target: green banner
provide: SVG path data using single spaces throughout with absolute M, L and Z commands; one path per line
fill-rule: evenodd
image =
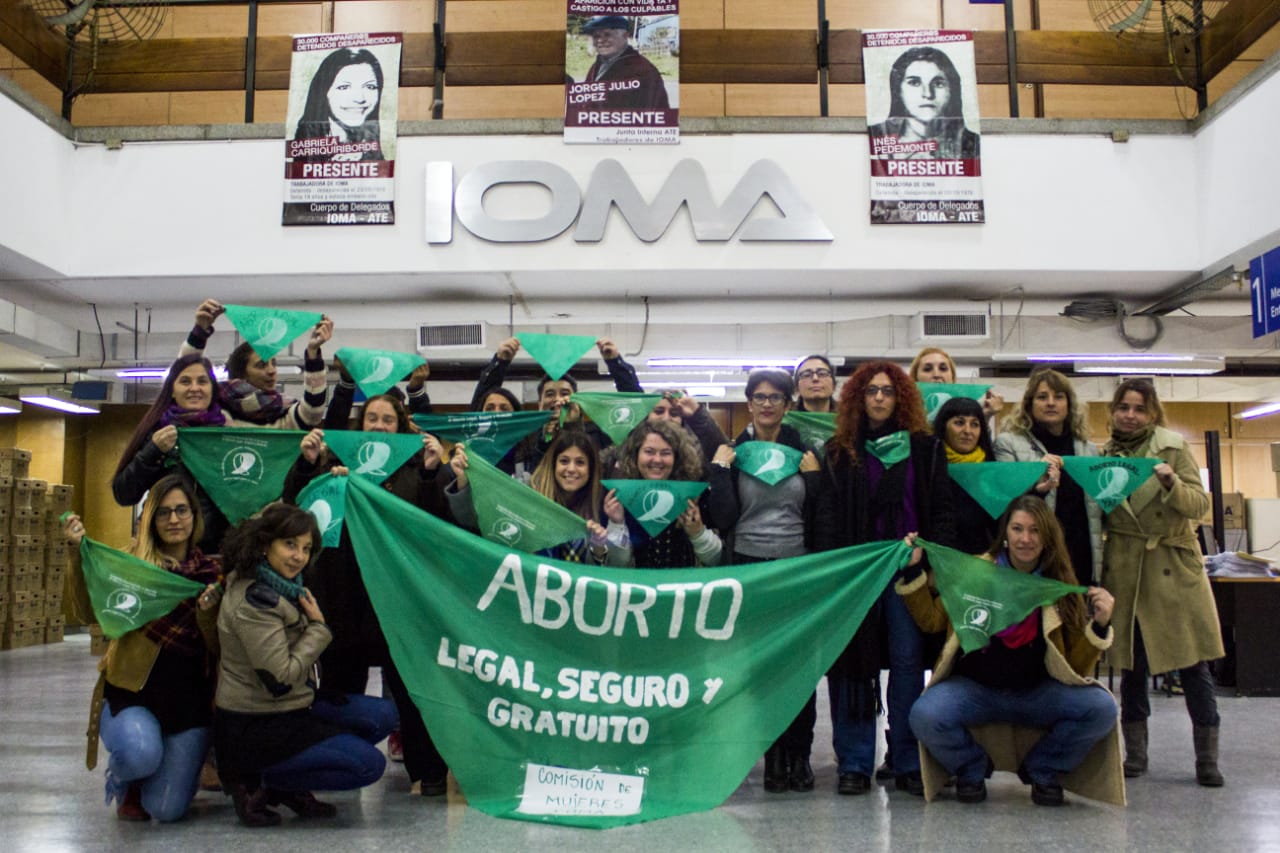
M 744 472 L 771 486 L 797 473 L 803 456 L 802 452 L 794 448 L 774 442 L 756 441 L 749 441 L 736 446 L 734 465 Z
M 84 577 L 91 606 L 106 638 L 115 639 L 169 613 L 184 600 L 202 593 L 205 585 L 173 573 L 145 561 L 92 540 L 86 536 L 81 540 L 80 549 Z
M 799 431 L 805 444 L 819 450 L 834 434 L 836 426 L 836 412 L 818 412 L 788 411 L 783 418 L 783 423 L 791 425 Z
M 337 547 L 340 542 L 343 525 L 346 490 L 350 477 L 327 473 L 310 482 L 296 497 L 295 504 L 313 515 L 322 533 L 321 547 Z
M 178 446 L 182 462 L 232 525 L 244 520 L 281 495 L 284 479 L 300 452 L 300 443 L 306 432 L 252 427 L 184 428 L 178 428 Z
M 943 546 L 917 540 L 927 554 L 940 597 L 964 651 L 968 653 L 986 647 L 992 636 L 1021 621 L 1037 607 L 1049 604 L 1070 593 L 1087 593 L 1087 587 L 1069 585 L 1058 581 L 1019 571 Z
M 585 519 L 507 475 L 482 458 L 468 455 L 468 476 L 471 496 L 481 535 L 495 542 L 531 553 L 570 541 L 585 538 L 587 534 Z
M 391 433 L 337 430 L 325 430 L 324 443 L 350 470 L 350 474 L 371 479 L 376 483 L 380 483 L 401 467 L 417 452 L 423 448 L 423 436 L 415 433 Z
M 373 397 L 384 393 L 404 379 L 415 369 L 426 362 L 420 355 L 384 350 L 343 347 L 337 351 L 336 356 L 342 363 L 366 397 Z
M 1013 499 L 1028 492 L 1046 471 L 1048 464 L 1042 461 L 1010 462 L 963 463 L 949 464 L 947 470 L 951 479 L 967 492 L 993 518 L 999 518 Z
M 926 409 L 926 419 L 931 426 L 939 410 L 945 402 L 955 397 L 972 399 L 976 401 L 982 400 L 992 385 L 974 384 L 927 383 L 917 383 Z
M 228 318 L 240 334 L 263 360 L 268 360 L 284 349 L 294 340 L 321 321 L 324 316 L 319 312 L 299 311 L 227 304 L 223 307 Z
M 632 392 L 581 392 L 572 394 L 570 401 L 578 404 L 586 415 L 617 444 L 621 444 L 632 430 L 646 419 L 651 411 L 663 397 L 659 394 Z
M 522 439 L 547 423 L 550 414 L 545 411 L 517 411 L 513 412 L 471 412 L 440 415 L 413 415 L 413 421 L 422 430 L 444 440 L 465 443 L 468 455 L 478 455 L 495 465 Z
M 524 555 L 472 536 L 358 480 L 348 488 L 347 524 L 363 576 L 396 665 L 470 805 L 491 816 L 604 828 L 715 808 L 734 792 L 764 751 L 794 718 L 910 551 L 898 540 L 743 567 L 649 571 L 592 567 Z
M 596 339 L 589 336 L 549 334 L 522 332 L 515 335 L 522 345 L 553 380 L 559 380 L 583 357 L 596 345 Z
M 687 508 L 687 501 L 696 500 L 709 487 L 705 482 L 661 480 L 626 480 L 608 479 L 601 482 L 606 489 L 616 489 L 618 500 L 648 534 L 656 536 L 676 521 Z
M 1107 513 L 1112 512 L 1151 476 L 1155 466 L 1164 461 L 1158 457 L 1101 457 L 1067 456 L 1063 458 L 1063 466 L 1067 474 Z

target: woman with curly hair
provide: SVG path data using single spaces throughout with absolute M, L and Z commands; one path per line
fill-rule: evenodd
M 826 464 L 817 498 L 814 525 L 815 549 L 826 550 L 881 540 L 897 539 L 916 533 L 933 542 L 950 545 L 955 537 L 950 481 L 942 442 L 931 434 L 917 386 L 899 366 L 884 360 L 862 364 L 845 382 L 840 395 L 835 436 L 826 445 Z M 908 723 L 908 713 L 923 687 L 923 635 L 890 583 L 828 674 L 834 745 L 838 757 L 839 794 L 857 795 L 867 793 L 874 764 L 879 673 L 884 649 L 889 666 L 888 701 L 889 738 L 897 789 L 923 795 L 917 745 Z
M 1098 447 L 1088 440 L 1086 409 L 1078 400 L 1071 380 L 1057 371 L 1045 368 L 1032 373 L 1018 409 L 1003 421 L 1001 432 L 993 442 L 997 461 L 1045 461 L 1048 465 L 1046 472 L 1032 488 L 1054 512 L 1064 531 L 1072 563 L 1082 583 L 1093 584 L 1100 578 L 1102 565 L 1102 513 L 1100 507 L 1063 471 L 1062 456 L 1099 456 Z
M 635 427 L 619 449 L 618 477 L 625 479 L 699 481 L 703 476 L 702 453 L 691 434 L 676 422 L 664 420 L 648 420 Z M 718 565 L 724 546 L 719 536 L 704 523 L 705 507 L 690 499 L 676 522 L 655 536 L 651 536 L 628 514 L 626 519 L 633 547 L 636 568 L 663 569 Z

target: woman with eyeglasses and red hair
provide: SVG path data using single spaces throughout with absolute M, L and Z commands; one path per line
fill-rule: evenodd
M 917 385 L 900 366 L 884 360 L 862 364 L 844 383 L 838 402 L 836 434 L 826 443 L 826 460 L 816 501 L 814 525 L 814 550 L 825 550 L 918 534 L 931 542 L 952 545 L 955 535 L 950 497 L 952 492 L 943 445 L 931 432 Z M 838 760 L 839 794 L 856 795 L 867 793 L 874 767 L 879 674 L 883 657 L 889 661 L 888 716 L 896 787 L 918 796 L 924 795 L 917 745 L 907 721 L 911 706 L 923 691 L 923 636 L 890 582 L 828 674 L 834 745 Z

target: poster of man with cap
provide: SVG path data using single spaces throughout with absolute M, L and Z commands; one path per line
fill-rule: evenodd
M 566 30 L 566 96 L 565 141 L 571 143 L 670 144 L 678 143 L 678 90 L 679 38 L 678 2 L 638 2 L 634 0 L 607 2 L 568 1 Z

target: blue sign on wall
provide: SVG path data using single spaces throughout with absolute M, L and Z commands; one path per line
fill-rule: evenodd
M 1280 246 L 1250 261 L 1250 273 L 1253 337 L 1257 338 L 1275 331 L 1280 331 Z

